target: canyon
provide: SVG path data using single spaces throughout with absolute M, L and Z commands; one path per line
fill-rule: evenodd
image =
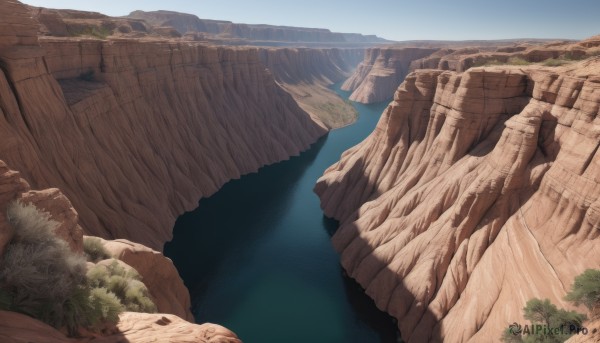
M 547 298 L 560 307 L 590 313 L 563 300 L 576 275 L 597 266 L 600 219 L 599 138 L 600 36 L 578 41 L 517 40 L 492 42 L 409 42 L 393 44 L 378 37 L 285 26 L 237 24 L 168 11 L 134 12 L 124 17 L 110 17 L 99 13 L 31 7 L 14 0 L 0 1 L 0 257 L 15 235 L 5 210 L 14 200 L 33 205 L 57 223 L 55 233 L 75 253 L 81 254 L 85 237 L 97 237 L 114 258 L 139 272 L 159 313 L 123 313 L 117 326 L 100 334 L 85 333 L 76 339 L 33 318 L 14 312 L 0 311 L 0 341 L 23 342 L 42 340 L 50 342 L 187 341 L 240 343 L 235 333 L 217 324 L 193 324 L 192 299 L 173 261 L 161 253 L 179 216 L 198 207 L 198 200 L 211 197 L 229 182 L 291 158 L 292 174 L 278 174 L 292 189 L 307 182 L 323 159 L 339 152 L 324 142 L 358 142 L 362 131 L 351 129 L 358 116 L 356 108 L 371 110 L 391 99 L 370 136 L 347 151 L 318 180 L 314 188 L 324 214 L 339 221 L 339 227 L 324 217 L 306 218 L 290 205 L 287 218 L 276 212 L 268 215 L 295 229 L 288 237 L 288 254 L 303 242 L 308 247 L 298 260 L 320 257 L 320 268 L 333 276 L 337 297 L 353 299 L 339 289 L 353 287 L 341 274 L 337 259 L 318 239 L 330 234 L 345 274 L 356 280 L 379 309 L 394 317 L 404 342 L 456 342 L 498 340 L 510 322 L 525 322 L 522 310 L 529 298 Z M 282 207 L 309 195 L 293 189 L 279 192 Z M 326 228 L 309 234 L 312 246 L 296 236 L 304 226 Z M 343 83 L 341 89 L 350 92 L 349 99 L 362 104 L 355 106 L 338 95 L 331 85 Z M 224 228 L 218 227 L 201 238 L 216 239 Z M 289 263 L 286 268 L 309 269 L 309 265 Z M 294 278 L 270 281 L 298 285 Z M 245 212 L 227 207 L 224 216 Z M 271 265 L 284 262 L 266 254 Z M 315 158 L 322 146 L 329 155 Z M 237 228 L 255 226 L 236 221 Z
M 2 130 L 5 143 L 0 146 L 0 157 L 13 168 L 20 171 L 35 189 L 59 187 L 75 205 L 87 234 L 109 238 L 126 238 L 158 250 L 171 238 L 170 229 L 176 216 L 195 207 L 198 199 L 212 194 L 226 181 L 297 154 L 327 132 L 327 127 L 318 116 L 323 110 L 311 110 L 312 120 L 278 84 L 271 71 L 266 70 L 261 58 L 276 71 L 304 59 L 302 67 L 312 70 L 310 78 L 319 78 L 319 90 L 327 83 L 340 80 L 351 65 L 344 62 L 345 55 L 338 50 L 322 51 L 294 50 L 286 51 L 215 47 L 189 42 L 123 39 L 103 40 L 74 37 L 37 37 L 37 23 L 28 16 L 27 8 L 9 1 L 4 11 L 4 26 L 0 54 L 3 63 L 2 82 Z M 330 94 L 322 103 L 337 102 L 342 109 L 349 106 Z M 351 111 L 339 111 L 350 115 L 336 124 L 346 125 L 354 119 Z M 283 82 L 289 85 L 304 81 L 287 77 Z M 324 60 L 329 61 L 321 76 L 318 71 Z
M 189 294 L 171 261 L 160 253 L 165 242 L 171 239 L 171 229 L 177 216 L 196 207 L 198 199 L 209 196 L 230 180 L 255 171 L 261 167 L 299 154 L 332 128 L 347 125 L 356 119 L 356 112 L 326 86 L 345 77 L 362 54 L 362 49 L 287 49 L 216 46 L 194 41 L 172 39 L 162 30 L 134 21 L 85 12 L 31 8 L 16 1 L 4 0 L 0 10 L 0 157 L 3 175 L 0 208 L 5 209 L 11 201 L 31 202 L 59 225 L 55 233 L 67 242 L 75 252 L 81 252 L 83 235 L 103 237 L 103 245 L 115 256 L 141 274 L 161 314 L 124 313 L 114 331 L 83 340 L 141 342 L 152 336 L 171 341 L 239 342 L 235 334 L 215 324 L 194 325 L 184 320 L 192 320 Z M 25 341 L 51 337 L 57 341 L 69 341 L 64 333 L 17 313 L 3 312 L 2 337 L 8 341 Z M 14 235 L 3 209 L 0 219 L 0 247 L 5 247 Z M 112 38 L 99 37 L 96 30 L 107 22 L 117 32 L 134 29 L 132 35 L 106 34 Z M 338 107 L 339 117 L 328 118 L 331 107 Z M 23 327 L 35 328 L 25 335 Z M 144 29 L 150 33 L 136 37 Z
M 564 298 L 575 277 L 587 269 L 597 267 L 599 232 L 598 211 L 599 191 L 597 118 L 600 101 L 600 59 L 592 58 L 560 67 L 528 66 L 498 66 L 471 68 L 463 72 L 436 70 L 417 70 L 406 77 L 372 134 L 360 144 L 345 152 L 340 161 L 328 168 L 315 187 L 325 214 L 340 220 L 340 226 L 333 237 L 333 243 L 348 274 L 359 282 L 380 308 L 396 318 L 403 339 L 408 342 L 442 341 L 453 342 L 498 340 L 510 322 L 525 322 L 521 309 L 530 298 L 547 298 L 560 307 L 574 309 Z M 598 46 L 596 36 L 580 45 Z

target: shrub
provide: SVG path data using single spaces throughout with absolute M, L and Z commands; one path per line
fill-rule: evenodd
M 112 257 L 106 249 L 102 243 L 101 239 L 94 237 L 84 237 L 83 246 L 84 252 L 88 261 L 95 262 L 102 260 L 111 258 Z
M 101 319 L 94 322 L 104 321 L 117 323 L 119 319 L 119 315 L 123 310 L 122 304 L 119 300 L 114 294 L 103 288 L 93 288 L 90 292 L 91 301 L 95 308 L 99 310 L 95 314 Z
M 556 67 L 557 66 L 561 66 L 565 64 L 570 63 L 565 60 L 550 58 L 542 62 L 543 65 L 546 66 Z
M 520 57 L 512 57 L 508 59 L 507 64 L 512 65 L 528 65 L 532 63 Z
M 109 36 L 113 34 L 113 32 L 110 28 L 101 26 L 101 27 L 88 26 L 80 29 L 71 30 L 71 35 L 76 36 L 83 36 L 92 37 L 105 40 Z
M 593 310 L 597 309 L 600 304 L 600 270 L 588 269 L 583 273 L 576 277 L 570 291 L 565 298 L 566 300 L 574 302 L 575 305 L 584 304 L 588 309 Z
M 136 312 L 141 312 L 152 313 L 156 312 L 156 306 L 150 297 L 149 292 L 141 280 L 141 276 L 132 268 L 126 268 L 121 265 L 115 260 L 108 265 L 97 265 L 90 269 L 87 274 L 91 287 L 104 289 L 108 292 L 115 295 L 122 305 L 125 310 Z
M 86 262 L 84 258 L 72 252 L 66 243 L 53 234 L 57 223 L 49 219 L 47 215 L 42 213 L 33 205 L 24 205 L 16 202 L 9 204 L 7 212 L 9 221 L 15 229 L 15 236 L 6 249 L 5 254 L 0 264 L 0 288 L 6 294 L 2 297 L 10 301 L 2 301 L 10 310 L 23 313 L 43 321 L 57 328 L 65 327 L 72 336 L 80 326 L 92 328 L 100 324 L 98 320 L 106 320 L 110 318 L 103 315 L 102 309 L 111 304 L 104 304 L 91 295 L 86 276 Z

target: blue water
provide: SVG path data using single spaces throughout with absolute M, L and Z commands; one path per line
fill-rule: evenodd
M 193 311 L 197 322 L 211 322 L 223 325 L 234 331 L 245 343 L 338 343 L 397 342 L 396 327 L 388 315 L 379 311 L 354 281 L 344 276 L 339 263 L 339 257 L 332 248 L 330 237 L 337 227 L 337 222 L 324 217 L 319 206 L 319 199 L 312 191 L 316 181 L 330 165 L 339 160 L 341 153 L 364 139 L 373 130 L 387 103 L 370 105 L 354 104 L 360 114 L 356 124 L 331 132 L 298 157 L 260 169 L 257 173 L 250 174 L 229 182 L 210 198 L 202 199 L 195 211 L 182 215 L 176 222 L 173 241 L 165 245 L 165 254 L 173 260 L 191 294 Z M 344 99 L 349 96 L 336 85 L 335 89 Z

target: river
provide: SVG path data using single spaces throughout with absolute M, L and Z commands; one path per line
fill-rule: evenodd
M 218 323 L 234 331 L 246 343 L 346 343 L 397 342 L 397 331 L 391 317 L 377 309 L 356 283 L 343 275 L 338 256 L 331 246 L 330 236 L 337 227 L 337 222 L 325 218 L 319 206 L 319 199 L 312 191 L 316 181 L 330 165 L 338 161 L 342 152 L 360 142 L 372 132 L 387 103 L 368 105 L 354 103 L 359 113 L 358 121 L 350 126 L 332 131 L 300 155 L 229 182 L 210 198 L 202 199 L 195 211 L 184 214 L 176 222 L 173 241 L 165 244 L 165 254 L 173 260 L 191 294 L 193 310 L 196 321 Z M 350 95 L 337 85 L 333 88 L 345 99 Z

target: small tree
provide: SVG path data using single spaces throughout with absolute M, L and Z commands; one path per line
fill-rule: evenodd
M 550 331 L 538 332 L 525 336 L 523 342 L 565 342 L 572 334 L 570 331 L 571 326 L 581 327 L 582 323 L 586 318 L 585 315 L 572 311 L 567 311 L 563 309 L 559 309 L 547 299 L 542 300 L 535 298 L 528 301 L 524 309 L 524 317 L 531 321 L 532 325 L 543 325 Z M 556 332 L 552 330 L 563 328 L 563 330 Z
M 564 299 L 574 302 L 575 305 L 583 304 L 595 314 L 597 315 L 598 313 L 600 302 L 600 270 L 587 269 L 584 273 L 576 277 L 572 286 L 571 290 Z

